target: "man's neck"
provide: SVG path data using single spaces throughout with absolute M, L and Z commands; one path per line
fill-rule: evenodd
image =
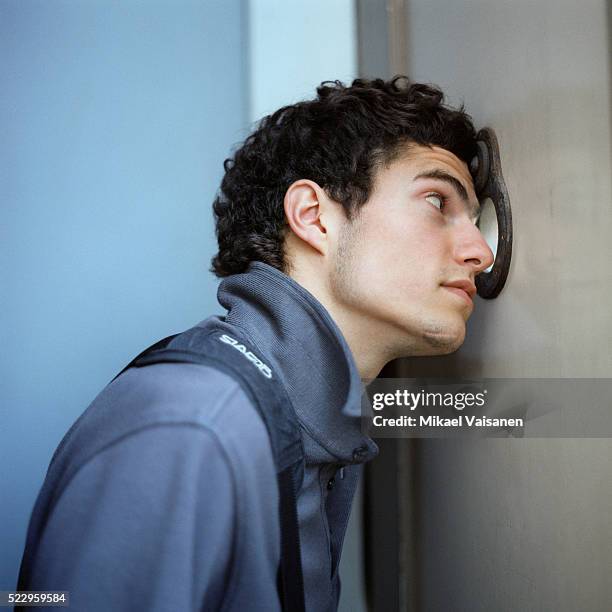
M 289 276 L 312 294 L 325 308 L 342 333 L 350 349 L 362 380 L 368 382 L 375 378 L 386 364 L 394 358 L 387 346 L 383 336 L 378 329 L 361 314 L 354 313 L 336 302 L 326 289 L 318 283 L 312 281 L 296 272 L 291 272 Z

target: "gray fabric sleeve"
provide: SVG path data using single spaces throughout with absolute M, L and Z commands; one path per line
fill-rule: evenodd
M 236 489 L 226 455 L 214 433 L 204 427 L 191 424 L 167 424 L 146 428 L 121 439 L 104 449 L 81 467 L 63 492 L 45 527 L 32 576 L 31 589 L 69 590 L 71 609 L 95 612 L 146 610 L 150 611 L 187 610 L 217 610 L 221 608 L 232 567 L 233 539 L 236 533 Z

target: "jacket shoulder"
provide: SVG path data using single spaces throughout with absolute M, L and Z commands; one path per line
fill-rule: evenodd
M 274 464 L 266 427 L 257 410 L 238 382 L 231 376 L 213 367 L 191 364 L 169 364 L 165 363 L 130 369 L 104 388 L 71 428 L 58 448 L 54 460 L 64 461 L 69 457 L 71 463 L 84 461 L 84 448 L 89 455 L 147 428 L 180 425 L 188 425 L 209 430 L 223 447 L 232 461 L 241 465 L 247 460 L 261 462 L 274 472 Z

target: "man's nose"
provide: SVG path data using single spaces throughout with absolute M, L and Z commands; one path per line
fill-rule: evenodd
M 494 254 L 484 238 L 478 227 L 468 220 L 460 225 L 461 227 L 457 237 L 457 246 L 456 259 L 463 265 L 469 265 L 474 271 L 475 276 L 485 270 L 494 263 Z

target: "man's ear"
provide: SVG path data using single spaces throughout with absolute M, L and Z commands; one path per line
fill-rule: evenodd
M 327 209 L 328 199 L 325 193 L 316 182 L 306 179 L 301 179 L 292 183 L 285 194 L 284 203 L 284 210 L 287 221 L 293 233 L 305 243 L 323 255 L 327 253 L 328 246 L 327 223 Z

